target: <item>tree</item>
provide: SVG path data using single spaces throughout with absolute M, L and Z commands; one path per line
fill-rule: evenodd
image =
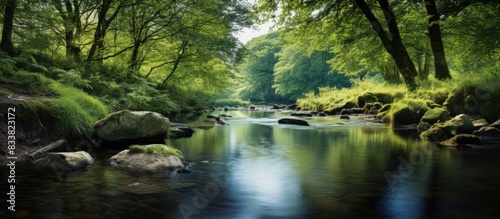
M 247 57 L 240 67 L 240 71 L 245 75 L 247 82 L 240 94 L 243 99 L 249 99 L 258 102 L 265 102 L 269 103 L 274 102 L 278 102 L 283 99 L 276 95 L 275 87 L 273 89 L 274 69 L 275 65 L 278 61 L 277 53 L 279 53 L 283 44 L 283 38 L 279 32 L 273 32 L 251 40 L 247 45 Z
M 317 94 L 320 87 L 333 87 L 342 88 L 350 86 L 349 78 L 346 76 L 330 70 L 330 65 L 326 62 L 331 59 L 334 55 L 325 51 L 315 51 L 308 55 L 306 49 L 298 42 L 291 44 L 285 44 L 282 49 L 277 55 L 279 60 L 274 67 L 274 84 L 272 87 L 276 89 L 276 93 L 282 96 L 293 100 L 302 97 L 306 93 L 313 91 Z
M 439 21 L 439 15 L 435 0 L 425 0 L 425 5 L 428 16 L 428 21 L 429 27 L 428 27 L 430 42 L 432 50 L 434 57 L 435 77 L 440 80 L 450 79 L 451 77 L 445 55 L 444 47 L 442 39 Z
M 115 19 L 122 8 L 126 6 L 124 0 L 104 0 L 98 1 L 97 14 L 97 22 L 91 47 L 89 50 L 86 60 L 87 62 L 98 61 L 102 62 L 103 55 L 104 51 L 104 47 L 105 39 L 108 29 L 111 23 Z M 112 12 L 111 10 L 116 3 L 117 5 Z M 108 17 L 108 12 L 110 14 Z
M 13 57 L 17 55 L 17 51 L 14 47 L 12 39 L 13 26 L 14 14 L 16 6 L 16 0 L 7 0 L 4 13 L 3 22 L 2 38 L 0 44 L 0 49 L 4 50 L 8 54 Z

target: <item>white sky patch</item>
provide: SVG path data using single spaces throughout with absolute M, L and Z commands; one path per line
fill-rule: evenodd
M 252 39 L 266 34 L 272 31 L 272 26 L 273 28 L 274 23 L 273 21 L 269 21 L 263 24 L 256 24 L 255 27 L 251 28 L 244 28 L 240 31 L 234 34 L 241 43 L 245 44 Z M 256 0 L 246 0 L 250 5 L 255 4 Z

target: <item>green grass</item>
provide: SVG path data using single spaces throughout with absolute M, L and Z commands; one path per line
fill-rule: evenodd
M 159 144 L 154 144 L 150 145 L 143 145 L 145 146 L 137 145 L 133 145 L 129 147 L 129 152 L 127 153 L 139 153 L 154 154 L 164 156 L 172 156 L 170 155 L 176 156 L 182 159 L 184 157 L 181 151 L 177 149 L 165 145 Z

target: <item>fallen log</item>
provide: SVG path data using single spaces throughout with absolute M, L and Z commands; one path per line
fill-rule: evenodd
M 67 144 L 67 141 L 63 139 L 56 141 L 33 152 L 28 154 L 28 159 L 31 163 L 35 163 L 40 159 L 46 156 L 48 151 L 49 152 Z

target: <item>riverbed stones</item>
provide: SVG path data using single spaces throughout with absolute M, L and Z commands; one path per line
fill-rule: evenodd
M 147 173 L 156 172 L 167 172 L 171 173 L 179 169 L 183 169 L 185 165 L 181 158 L 173 154 L 162 154 L 155 151 L 169 150 L 173 150 L 166 145 L 158 144 L 152 144 L 150 145 L 142 145 L 138 147 L 144 147 L 144 151 L 153 151 L 151 152 L 139 152 L 131 151 L 130 149 L 124 150 L 115 155 L 111 157 L 108 161 L 112 166 L 117 168 L 122 169 L 139 172 L 149 172 Z
M 489 126 L 492 127 L 500 129 L 500 120 L 498 120 L 494 122 Z
M 478 130 L 474 131 L 473 134 L 478 136 L 485 137 L 500 137 L 500 129 L 493 127 L 483 127 Z
M 37 161 L 36 164 L 45 167 L 49 167 L 53 169 L 62 173 L 70 172 L 74 172 L 84 170 L 89 166 L 93 164 L 94 161 L 90 154 L 84 151 L 79 151 L 75 152 L 64 152 L 50 153 L 45 157 Z
M 447 126 L 452 126 L 455 131 L 459 134 L 464 133 L 472 133 L 474 130 L 474 126 L 471 119 L 468 115 L 464 114 L 461 114 L 454 117 L 454 118 L 447 122 Z
M 192 136 L 195 131 L 194 129 L 193 129 L 189 126 L 185 124 L 179 123 L 170 123 L 169 131 L 168 136 L 170 138 L 188 138 Z
M 435 108 L 427 110 L 421 119 L 420 122 L 426 122 L 432 125 L 438 122 L 442 122 L 447 121 L 451 119 L 450 114 L 448 110 L 444 108 Z
M 97 122 L 94 126 L 95 131 L 99 138 L 105 141 L 114 142 L 133 140 L 143 140 L 146 142 L 163 142 L 169 129 L 169 119 L 158 113 L 149 111 L 133 111 L 123 110 L 111 114 L 105 118 Z
M 440 141 L 440 145 L 445 146 L 460 146 L 470 144 L 481 144 L 481 140 L 477 136 L 469 134 L 459 134 L 445 141 L 441 142 Z
M 309 123 L 306 121 L 301 119 L 291 118 L 281 118 L 283 119 L 279 119 L 278 122 L 280 124 L 285 124 L 296 125 L 305 126 L 309 126 Z

